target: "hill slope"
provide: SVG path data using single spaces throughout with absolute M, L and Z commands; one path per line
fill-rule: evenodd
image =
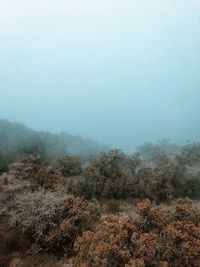
M 35 131 L 20 123 L 12 122 L 5 120 L 0 120 L 0 153 L 7 156 L 14 157 L 16 155 L 33 153 L 42 155 L 49 160 L 62 156 L 66 154 L 79 156 L 84 161 L 88 159 L 92 155 L 97 154 L 104 150 L 106 150 L 106 146 L 99 144 L 95 141 L 88 139 L 81 138 L 80 136 L 74 136 L 70 134 L 63 133 L 57 134 L 53 134 L 48 132 L 40 131 Z

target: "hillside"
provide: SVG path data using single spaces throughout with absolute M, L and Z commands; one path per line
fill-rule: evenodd
M 119 150 L 107 150 L 100 153 L 103 147 L 92 141 L 65 134 L 55 134 L 34 131 L 21 124 L 1 120 L 0 125 L 0 188 L 0 267 L 168 267 L 172 266 L 181 267 L 200 267 L 200 144 L 196 143 L 183 146 L 175 146 L 165 141 L 157 144 L 145 144 L 138 148 L 138 152 L 132 155 L 128 155 Z
M 36 131 L 20 123 L 14 122 L 10 122 L 6 120 L 0 120 L 0 154 L 4 155 L 9 163 L 10 163 L 14 160 L 21 155 L 34 154 L 40 155 L 44 158 L 49 161 L 56 158 L 67 154 L 79 156 L 83 162 L 88 161 L 91 156 L 99 154 L 102 151 L 107 149 L 106 145 L 102 145 L 93 140 L 81 138 L 80 136 L 74 136 L 70 134 L 65 133 L 53 134 L 48 132 L 40 131 Z
M 200 192 L 200 175 L 188 176 L 185 169 L 187 161 L 170 162 L 167 158 L 163 158 L 152 167 L 147 166 L 137 155 L 128 156 L 117 150 L 100 154 L 100 155 L 82 167 L 77 157 L 67 156 L 57 159 L 52 165 L 48 165 L 38 156 L 29 156 L 10 165 L 8 172 L 0 176 L 0 267 L 123 267 L 186 267 L 190 266 L 199 267 L 200 259 L 200 206 L 199 202 Z

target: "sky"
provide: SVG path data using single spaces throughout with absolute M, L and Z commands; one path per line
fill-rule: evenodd
M 37 130 L 47 130 L 53 132 L 65 132 L 95 139 L 99 142 L 131 152 L 139 145 L 145 142 L 154 142 L 163 138 L 168 138 L 173 142 L 182 143 L 188 140 L 195 141 L 200 141 L 200 0 L 66 0 L 0 0 L 0 118 L 21 122 Z

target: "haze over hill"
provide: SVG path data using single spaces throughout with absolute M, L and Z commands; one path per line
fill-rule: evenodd
M 153 142 L 164 137 L 169 138 L 173 142 L 182 143 L 189 139 L 193 141 L 199 141 L 200 131 L 199 119 L 200 115 L 200 107 L 199 103 L 200 95 L 200 77 L 199 73 L 200 65 L 200 5 L 198 0 L 183 1 L 179 0 L 171 0 L 165 1 L 157 0 L 97 1 L 93 0 L 77 1 L 32 0 L 26 1 L 20 0 L 16 1 L 0 0 L 0 7 L 0 109 L 0 117 L 13 121 L 21 122 L 36 130 L 43 130 L 53 132 L 69 132 L 74 135 L 78 135 L 91 138 L 103 143 L 132 152 L 135 147 L 145 141 Z
M 0 267 L 168 267 L 200 267 L 200 69 L 200 0 L 0 0 Z
M 61 133 L 53 134 L 49 132 L 41 131 L 36 131 L 20 123 L 14 122 L 13 123 L 6 120 L 0 120 L 0 154 L 11 157 L 13 160 L 19 155 L 37 154 L 43 156 L 48 160 L 52 160 L 58 157 L 66 155 L 75 155 L 80 157 L 83 162 L 89 160 L 90 156 L 96 155 L 105 150 L 107 150 L 108 147 L 93 140 L 81 138 L 80 136 L 74 136 L 70 134 L 65 133 Z

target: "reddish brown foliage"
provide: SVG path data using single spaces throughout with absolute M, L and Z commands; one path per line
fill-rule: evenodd
M 85 169 L 80 180 L 78 177 L 64 178 L 39 163 L 37 168 L 37 159 L 28 159 L 12 167 L 12 172 L 0 177 L 0 266 L 57 266 L 55 257 L 66 257 L 73 256 L 71 266 L 93 267 L 134 267 L 161 267 L 184 267 L 188 266 L 195 267 L 200 266 L 200 212 L 193 202 L 187 199 L 180 199 L 172 206 L 152 205 L 150 200 L 145 200 L 137 204 L 129 213 L 133 216 L 128 217 L 128 210 L 123 216 L 110 214 L 103 214 L 97 203 L 85 201 L 80 198 L 69 194 L 69 181 L 73 180 L 79 191 L 91 197 L 101 196 L 107 198 L 107 207 L 116 213 L 121 209 L 120 201 L 116 203 L 116 198 L 123 198 L 127 193 L 129 197 L 138 194 L 143 198 L 147 195 L 156 201 L 169 200 L 173 194 L 172 181 L 180 178 L 180 173 L 170 165 L 168 161 L 164 160 L 157 169 L 146 167 L 142 169 L 133 168 L 126 172 L 121 164 L 124 160 L 124 155 L 116 151 L 108 154 L 103 154 L 101 158 Z M 135 184 L 129 184 L 132 178 Z M 90 188 L 88 182 L 94 182 Z
M 137 205 L 137 209 L 141 217 L 139 221 L 126 217 L 115 216 L 111 215 L 103 218 L 101 222 L 96 227 L 94 232 L 85 232 L 82 237 L 79 237 L 76 243 L 77 254 L 73 261 L 73 266 L 92 266 L 96 267 L 121 266 L 150 266 L 161 267 L 174 266 L 178 267 L 187 266 L 199 266 L 200 262 L 200 220 L 196 225 L 191 223 L 189 224 L 184 221 L 176 220 L 172 210 L 159 206 L 153 207 L 147 200 Z
M 65 199 L 64 204 L 64 208 L 60 219 L 58 224 L 47 232 L 43 236 L 41 240 L 41 245 L 49 250 L 53 250 L 62 249 L 69 254 L 73 253 L 73 247 L 75 239 L 85 231 L 85 230 L 92 229 L 98 219 L 100 215 L 100 211 L 99 206 L 95 203 L 91 203 L 83 202 L 80 198 L 75 198 L 71 196 Z
M 95 232 L 88 231 L 84 233 L 82 237 L 78 238 L 76 245 L 76 249 L 78 253 L 73 262 L 74 266 L 94 266 L 98 267 L 114 266 L 123 266 L 131 259 L 131 255 L 129 251 L 130 234 L 134 225 L 128 224 L 128 219 L 117 216 L 112 215 L 105 217 L 103 217 L 101 223 L 96 226 Z

